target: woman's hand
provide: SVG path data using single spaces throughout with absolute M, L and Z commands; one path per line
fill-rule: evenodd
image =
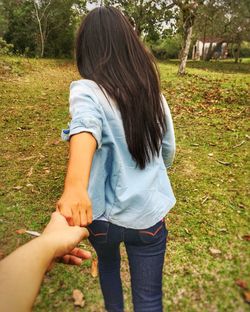
M 61 197 L 56 204 L 56 208 L 66 219 L 69 225 L 86 226 L 92 222 L 92 205 L 86 189 L 79 185 L 77 186 L 72 186 L 65 188 L 63 193 Z

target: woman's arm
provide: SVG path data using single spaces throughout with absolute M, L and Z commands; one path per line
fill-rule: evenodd
M 85 226 L 92 222 L 92 206 L 87 192 L 91 170 L 92 162 L 96 149 L 100 149 L 102 145 L 102 126 L 103 120 L 102 109 L 96 96 L 95 93 L 84 80 L 71 82 L 69 99 L 70 105 L 70 114 L 72 119 L 70 123 L 68 137 L 70 141 L 70 147 L 68 168 L 66 176 L 63 194 L 57 203 L 57 208 L 66 218 L 70 225 L 76 225 Z
M 88 237 L 88 231 L 84 228 L 76 227 L 72 227 L 68 225 L 64 217 L 56 212 L 53 214 L 49 223 L 41 236 L 20 247 L 0 262 L 0 311 L 10 311 L 15 312 L 30 311 L 40 287 L 44 274 L 52 261 L 56 257 L 60 257 L 66 254 L 66 263 L 81 264 L 82 259 L 92 257 L 89 252 L 74 247 L 84 238 Z
M 70 225 L 76 225 L 85 226 L 92 222 L 92 206 L 87 192 L 91 168 L 92 162 L 97 145 L 96 140 L 92 134 L 87 132 L 82 132 L 72 136 L 70 140 L 70 146 L 68 167 L 65 180 L 64 191 L 56 206 L 60 212 L 67 220 Z
M 162 96 L 163 100 L 164 107 L 166 115 L 167 129 L 167 131 L 163 139 L 162 146 L 162 154 L 165 165 L 166 168 L 172 167 L 171 166 L 174 160 L 176 149 L 175 137 L 174 128 L 173 122 L 170 110 L 166 100 L 164 96 Z

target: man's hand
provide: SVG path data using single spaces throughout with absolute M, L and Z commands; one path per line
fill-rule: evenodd
M 63 193 L 61 197 L 58 201 L 56 205 L 56 209 L 65 217 L 69 225 L 82 226 L 86 226 L 92 222 L 92 205 L 89 197 L 87 191 L 82 187 L 77 185 L 73 185 L 66 188 Z
M 58 212 L 54 212 L 49 223 L 44 230 L 41 237 L 47 240 L 52 247 L 55 252 L 54 255 L 55 258 L 62 257 L 62 262 L 72 264 L 80 265 L 83 259 L 88 259 L 91 257 L 91 253 L 89 252 L 75 247 L 82 239 L 87 238 L 89 234 L 87 228 L 82 228 L 78 226 L 69 226 L 65 218 Z

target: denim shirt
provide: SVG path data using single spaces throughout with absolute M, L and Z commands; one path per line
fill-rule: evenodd
M 71 119 L 68 129 L 62 130 L 62 136 L 63 140 L 69 140 L 72 135 L 82 132 L 89 132 L 93 135 L 97 142 L 97 147 L 92 164 L 88 189 L 88 193 L 92 203 L 93 215 L 93 220 L 103 217 L 110 222 L 114 224 L 129 228 L 140 229 L 147 228 L 153 225 L 163 218 L 174 205 L 176 201 L 169 179 L 166 169 L 171 166 L 175 155 L 175 140 L 173 123 L 168 105 L 163 95 L 161 95 L 164 105 L 166 113 L 167 125 L 167 131 L 163 140 L 159 157 L 155 157 L 146 165 L 145 169 L 141 170 L 132 158 L 128 148 L 120 112 L 116 105 L 115 101 L 108 96 L 105 91 L 105 95 L 93 80 L 82 79 L 77 81 L 73 81 L 70 86 L 69 108 Z

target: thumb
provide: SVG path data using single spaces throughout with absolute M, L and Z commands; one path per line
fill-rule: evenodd
M 74 226 L 70 228 L 73 232 L 74 230 L 75 235 L 78 237 L 79 241 L 79 242 L 83 239 L 88 237 L 89 235 L 89 233 L 87 229 L 83 227 L 78 226 Z

